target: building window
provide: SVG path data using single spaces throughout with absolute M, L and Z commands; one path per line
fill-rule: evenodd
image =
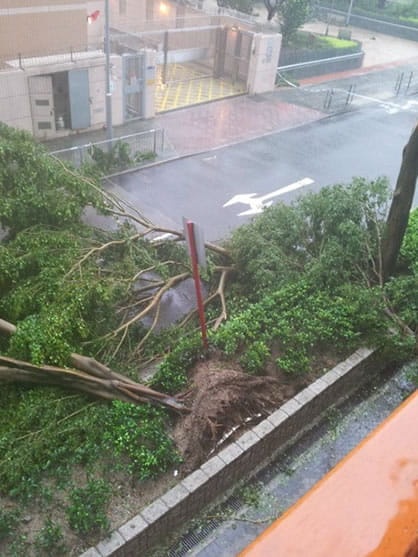
M 146 20 L 148 21 L 152 21 L 154 18 L 154 0 L 146 0 Z
M 35 101 L 35 105 L 38 106 L 49 106 L 50 104 L 49 100 L 37 99 Z
M 39 122 L 38 123 L 38 129 L 41 130 L 45 130 L 52 129 L 52 126 L 50 122 L 46 121 L 41 121 Z

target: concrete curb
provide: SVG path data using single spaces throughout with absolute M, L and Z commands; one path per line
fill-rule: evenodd
M 196 516 L 203 507 L 212 504 L 236 486 L 240 479 L 248 479 L 286 447 L 294 442 L 315 425 L 328 409 L 368 382 L 380 369 L 376 370 L 378 359 L 376 349 L 362 348 L 304 389 L 264 420 L 252 428 L 189 475 L 173 488 L 157 499 L 95 547 L 88 550 L 79 557 L 107 557 L 111 556 L 128 557 L 146 556 L 154 547 L 161 544 L 178 529 L 184 528 L 185 523 Z

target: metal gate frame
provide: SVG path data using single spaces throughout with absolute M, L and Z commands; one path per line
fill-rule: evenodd
M 124 121 L 143 118 L 144 117 L 145 89 L 145 53 L 141 52 L 137 52 L 135 53 L 126 53 L 122 55 L 122 85 L 123 113 Z M 129 95 L 140 95 L 140 102 L 136 115 L 132 115 L 132 108 L 130 109 L 128 101 Z M 137 63 L 133 69 L 132 67 L 132 61 L 136 60 Z

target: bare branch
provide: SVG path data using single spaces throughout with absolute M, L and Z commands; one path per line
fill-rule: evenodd
M 64 278 L 65 278 L 72 274 L 77 268 L 81 268 L 81 265 L 90 257 L 94 254 L 103 251 L 108 248 L 117 245 L 122 245 L 131 241 L 138 239 L 144 235 L 143 233 L 137 233 L 127 238 L 119 240 L 113 240 L 101 245 L 97 247 L 92 248 L 77 262 L 73 266 L 66 274 Z
M 216 319 L 213 328 L 214 332 L 218 329 L 222 322 L 227 319 L 227 311 L 225 297 L 224 293 L 225 287 L 226 279 L 229 273 L 233 271 L 233 267 L 215 267 L 214 271 L 222 272 L 221 273 L 220 277 L 216 291 L 214 292 L 207 298 L 203 302 L 205 307 L 210 303 L 217 297 L 219 296 L 221 303 L 221 307 L 222 309 L 220 315 Z M 185 325 L 191 318 L 197 314 L 197 308 L 187 315 L 179 325 L 181 327 Z
M 142 338 L 137 347 L 135 351 L 135 354 L 141 353 L 140 352 L 146 341 L 152 333 L 154 330 L 157 324 L 159 318 L 161 305 L 161 300 L 159 300 L 156 309 L 152 325 L 151 326 L 144 337 Z
M 159 302 L 164 293 L 171 288 L 176 284 L 186 279 L 189 275 L 189 273 L 182 273 L 182 274 L 172 277 L 168 280 L 165 284 L 153 297 L 151 303 L 143 310 L 138 314 L 132 318 L 127 322 L 118 327 L 115 331 L 109 333 L 102 337 L 104 339 L 113 337 L 140 320 L 148 314 Z

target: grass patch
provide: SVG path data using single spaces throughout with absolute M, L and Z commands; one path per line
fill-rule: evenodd
M 418 25 L 418 18 L 414 17 L 410 17 L 400 16 L 399 20 L 406 22 L 413 23 Z
M 341 49 L 354 48 L 358 46 L 358 42 L 351 40 L 341 39 L 334 37 L 319 35 L 308 32 L 301 31 L 297 33 L 295 38 L 290 41 L 288 45 L 290 48 L 299 49 L 319 50 L 324 49 Z
M 356 41 L 336 38 L 337 37 L 323 36 L 316 36 L 316 46 L 323 48 L 331 48 L 342 49 L 356 47 L 358 43 Z

